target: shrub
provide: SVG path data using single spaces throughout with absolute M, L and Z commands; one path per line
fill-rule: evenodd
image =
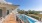
M 39 17 L 33 16 L 30 17 L 37 19 L 38 21 L 39 19 Z

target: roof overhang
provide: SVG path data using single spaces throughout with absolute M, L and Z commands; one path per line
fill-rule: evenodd
M 5 8 L 3 7 L 7 8 L 14 9 L 18 8 L 19 5 L 14 5 L 10 4 L 12 5 L 8 4 L 0 4 L 0 8 L 1 7 Z

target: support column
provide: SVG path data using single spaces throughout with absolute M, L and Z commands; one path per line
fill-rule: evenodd
M 6 8 L 2 8 L 2 17 L 5 17 L 7 15 L 7 11 Z
M 41 20 L 42 22 L 42 17 Z
M 12 12 L 14 14 L 15 20 L 16 22 L 16 20 L 17 8 L 15 9 L 13 9 Z

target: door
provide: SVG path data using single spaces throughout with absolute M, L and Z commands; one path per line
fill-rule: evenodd
M 7 16 L 9 14 L 9 10 L 7 10 Z
M 2 9 L 0 9 L 0 17 L 2 17 Z

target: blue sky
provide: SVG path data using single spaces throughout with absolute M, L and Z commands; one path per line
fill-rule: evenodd
M 15 5 L 20 5 L 19 8 L 19 9 L 23 10 L 27 10 L 25 11 L 30 10 L 42 11 L 42 0 L 7 0 L 5 1 L 10 2 L 14 4 Z

